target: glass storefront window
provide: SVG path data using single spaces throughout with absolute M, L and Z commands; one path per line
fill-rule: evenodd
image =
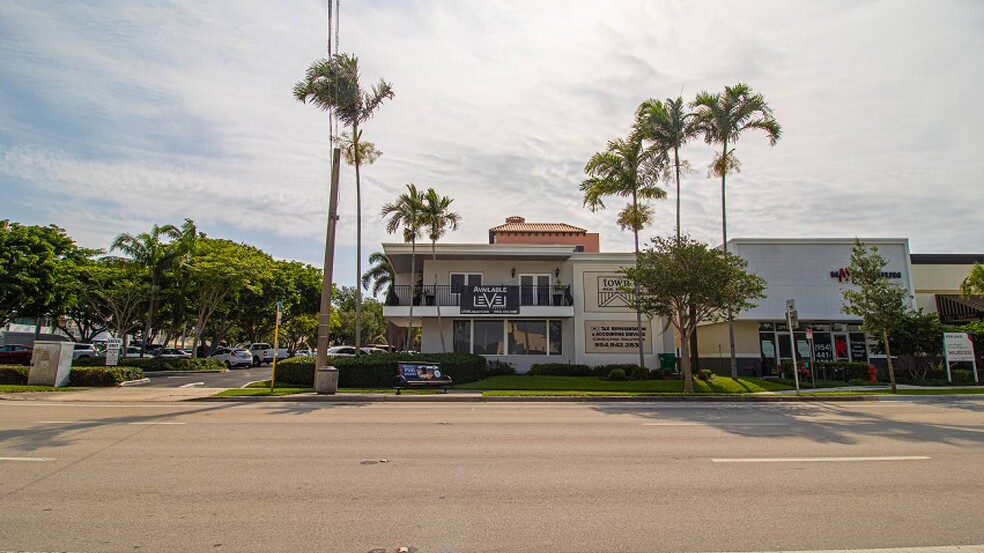
M 473 323 L 474 332 L 473 333 L 473 353 L 481 355 L 500 355 L 504 354 L 504 348 L 505 344 L 504 340 L 503 321 L 499 320 L 475 320 Z
M 549 322 L 549 355 L 562 355 L 562 321 L 554 320 Z
M 830 333 L 825 333 L 815 332 L 814 337 L 813 350 L 815 359 L 818 361 L 833 361 L 834 359 L 832 342 Z
M 456 353 L 471 353 L 471 320 L 455 320 L 453 323 L 453 351 Z
M 547 355 L 547 325 L 545 320 L 521 320 L 508 322 L 509 353 L 517 355 Z

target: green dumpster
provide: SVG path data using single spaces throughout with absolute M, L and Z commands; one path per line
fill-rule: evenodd
M 676 353 L 660 353 L 658 357 L 660 369 L 669 369 L 676 370 Z

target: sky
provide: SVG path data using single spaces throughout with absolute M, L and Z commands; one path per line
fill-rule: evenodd
M 676 2 L 425 1 L 342 0 L 338 49 L 358 55 L 364 84 L 385 78 L 396 93 L 364 127 L 364 136 L 384 153 L 363 175 L 363 257 L 401 236 L 387 234 L 379 210 L 412 183 L 452 197 L 462 225 L 443 242 L 487 243 L 488 229 L 517 214 L 532 222 L 566 222 L 601 234 L 602 251 L 631 251 L 633 237 L 615 224 L 624 200 L 612 199 L 605 210 L 589 212 L 578 189 L 586 161 L 611 139 L 628 135 L 636 107 L 647 98 L 694 97 L 741 81 L 765 97 L 782 127 L 782 139 L 772 148 L 763 134 L 748 131 L 735 146 L 743 171 L 727 178 L 728 237 L 907 237 L 915 253 L 983 253 L 984 110 L 976 109 L 984 82 L 984 3 L 960 0 Z M 0 9 L 0 219 L 62 226 L 83 246 L 105 248 L 116 235 L 192 218 L 206 235 L 251 243 L 278 257 L 322 265 L 330 171 L 328 115 L 293 98 L 292 86 L 326 50 L 325 1 L 268 2 L 179 0 L 166 2 L 5 0 Z M 695 139 L 681 151 L 694 170 L 683 179 L 681 196 L 683 231 L 714 245 L 721 243 L 721 180 L 707 175 L 715 148 Z M 355 283 L 355 172 L 346 165 L 342 173 L 334 280 L 347 286 Z M 643 239 L 675 232 L 675 184 L 667 184 L 669 199 L 655 204 L 655 223 L 641 233 Z

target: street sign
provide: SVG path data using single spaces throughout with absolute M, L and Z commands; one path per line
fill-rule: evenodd
M 119 338 L 107 338 L 106 362 L 106 366 L 117 366 L 123 343 L 123 340 Z
M 811 329 L 807 329 L 805 330 L 806 338 L 807 340 L 812 341 L 814 336 L 813 335 L 813 330 Z
M 787 317 L 787 322 L 789 333 L 791 356 L 792 354 L 792 364 L 796 390 L 797 396 L 800 391 L 798 373 L 798 369 L 796 361 L 796 353 L 797 349 L 794 337 L 794 330 L 798 325 L 798 318 L 794 299 L 789 299 L 786 301 Z

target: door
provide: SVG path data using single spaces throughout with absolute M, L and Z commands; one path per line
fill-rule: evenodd
M 551 284 L 550 275 L 546 274 L 520 274 L 520 285 L 521 305 L 550 305 L 550 288 Z
M 483 275 L 479 273 L 450 273 L 450 280 L 452 305 L 460 305 L 460 297 L 465 287 L 481 285 Z

